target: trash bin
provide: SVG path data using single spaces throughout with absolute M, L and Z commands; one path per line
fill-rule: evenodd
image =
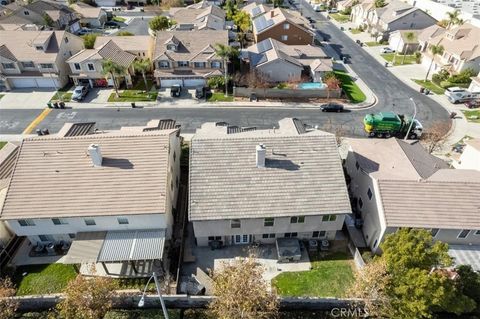
M 42 135 L 49 135 L 49 130 L 46 128 L 45 128 L 41 130 Z
M 58 102 L 54 102 L 53 105 L 56 110 L 57 108 L 58 110 L 59 106 Z
M 250 101 L 252 102 L 256 102 L 258 101 L 257 97 L 255 93 L 251 93 L 250 96 Z
M 343 31 L 344 31 L 344 27 L 340 27 L 340 30 Z
M 65 109 L 65 104 L 62 100 L 60 103 L 59 101 L 59 106 L 61 109 Z
M 384 63 L 385 67 L 388 67 L 389 63 L 387 62 Z
M 347 63 L 347 57 L 343 56 L 345 57 L 342 57 L 342 59 L 343 63 Z
M 38 136 L 42 136 L 43 134 L 41 130 L 40 129 L 36 129 L 36 133 Z
M 451 112 L 450 114 L 450 118 L 453 119 L 456 117 L 457 113 L 455 112 Z
M 425 89 L 424 87 L 420 87 L 420 93 L 424 93 Z
M 424 93 L 426 94 L 424 95 L 429 95 L 430 94 L 430 90 L 429 89 L 425 89 Z
M 131 102 L 131 106 L 132 108 L 136 108 L 136 106 L 135 102 Z
M 47 103 L 48 108 L 53 108 L 52 103 L 50 102 Z

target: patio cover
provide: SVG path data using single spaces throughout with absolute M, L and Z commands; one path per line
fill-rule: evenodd
M 116 262 L 146 260 L 162 259 L 165 239 L 165 229 L 153 229 L 151 230 L 92 232 L 77 233 L 77 238 L 73 241 L 65 259 L 64 263 L 70 264 L 77 263 L 104 262 Z
M 454 260 L 454 265 L 470 265 L 474 271 L 480 271 L 480 245 L 475 246 L 475 245 L 469 246 L 471 245 L 449 245 L 449 249 L 448 253 Z

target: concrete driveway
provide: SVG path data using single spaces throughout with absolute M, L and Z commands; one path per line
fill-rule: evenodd
M 48 103 L 55 93 L 55 89 L 19 89 L 8 92 L 1 92 L 5 95 L 0 99 L 0 109 L 42 109 L 47 107 L 47 101 Z
M 205 99 L 199 99 L 201 100 L 195 98 L 195 89 L 190 89 L 182 88 L 181 97 L 170 97 L 170 88 L 163 88 L 159 90 L 157 101 L 160 107 L 164 106 L 181 105 L 193 105 L 203 103 L 205 102 Z
M 108 101 L 109 96 L 115 91 L 111 88 L 92 88 L 94 89 L 90 89 L 84 100 L 80 102 L 72 101 L 69 103 L 76 107 L 81 105 L 82 103 L 86 103 L 97 104 L 100 106 L 105 106 L 105 105 Z

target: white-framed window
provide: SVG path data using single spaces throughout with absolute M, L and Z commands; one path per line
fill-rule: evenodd
M 289 233 L 285 233 L 284 236 L 286 238 L 295 238 L 299 235 L 298 234 L 297 232 L 287 232 Z
M 22 62 L 22 66 L 25 68 L 34 68 L 35 66 L 35 64 L 31 61 L 27 61 L 29 62 Z
M 62 218 L 52 218 L 52 221 L 54 225 L 67 225 L 68 223 L 68 221 L 66 219 Z
M 281 35 L 281 40 L 283 41 L 287 41 L 288 39 L 288 35 Z
M 123 225 L 129 224 L 129 220 L 128 219 L 123 217 L 119 217 L 118 219 L 117 217 L 118 224 Z
M 437 228 L 432 228 L 430 231 L 430 232 L 433 238 L 434 236 L 434 239 L 437 235 L 439 231 L 439 229 Z
M 54 237 L 50 235 L 38 235 L 38 236 L 40 240 L 40 241 L 45 242 L 52 242 L 54 241 Z
M 187 67 L 189 66 L 189 62 L 187 61 L 178 61 L 177 63 L 178 67 Z
M 81 65 L 78 63 L 74 63 L 74 69 L 77 70 L 81 70 Z
M 43 51 L 44 49 L 44 47 L 42 46 L 35 46 L 35 49 L 39 51 Z
M 460 239 L 466 238 L 469 234 L 471 230 L 464 229 L 460 231 L 457 237 L 458 238 L 462 238 Z
M 88 63 L 87 66 L 88 70 L 91 71 L 95 71 L 95 67 L 93 63 Z
M 53 69 L 54 67 L 55 66 L 51 63 L 41 63 L 40 66 L 40 68 L 45 69 Z
M 169 44 L 168 46 L 167 44 L 167 50 L 174 51 L 178 50 L 177 49 L 177 46 L 173 44 Z
M 232 219 L 231 222 L 231 228 L 241 228 L 241 220 L 239 219 Z
M 94 219 L 84 219 L 84 221 L 87 226 L 91 226 L 96 225 L 96 223 Z
M 338 216 L 334 215 L 324 215 L 323 214 L 322 219 L 323 222 L 336 221 L 336 217 Z
M 262 238 L 265 239 L 271 238 L 275 238 L 277 236 L 273 233 L 269 233 L 271 234 L 262 234 Z
M 222 239 L 222 237 L 220 236 L 209 236 L 208 239 L 208 241 L 221 241 Z
M 24 13 L 23 11 L 24 15 L 28 16 L 30 14 L 29 11 L 25 10 L 24 9 Z
M 220 68 L 222 67 L 222 63 L 219 61 L 214 61 L 212 62 L 211 63 L 211 68 Z
M 274 226 L 274 218 L 265 218 L 264 221 L 264 227 L 270 227 Z
M 206 62 L 194 62 L 194 67 L 197 68 L 205 68 L 206 66 Z
M 170 65 L 168 61 L 164 60 L 160 61 L 158 63 L 159 68 L 169 68 Z
M 305 216 L 293 216 L 292 218 L 291 216 L 290 223 L 304 223 L 305 221 Z
M 22 219 L 18 220 L 19 225 L 22 226 L 35 226 L 35 222 L 33 220 L 29 219 Z
M 370 201 L 372 199 L 373 195 L 373 194 L 370 188 L 368 188 L 367 195 Z
M 283 25 L 283 29 L 286 30 L 290 29 L 290 24 L 288 23 L 284 23 Z
M 5 69 L 15 69 L 15 64 L 13 63 L 2 63 L 2 67 Z

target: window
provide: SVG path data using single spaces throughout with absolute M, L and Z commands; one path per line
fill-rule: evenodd
M 128 219 L 123 217 L 119 217 L 118 219 L 117 217 L 118 224 L 123 225 L 129 224 L 129 223 Z
M 294 238 L 298 236 L 297 232 L 293 232 L 291 233 L 285 233 L 284 236 L 286 238 Z
M 335 221 L 336 219 L 336 215 L 323 215 L 322 220 L 324 222 Z
M 174 150 L 173 157 L 174 163 L 176 159 L 176 153 Z
M 284 22 L 283 27 L 284 30 L 288 30 L 290 28 L 290 24 L 289 23 L 285 23 Z
M 2 63 L 2 67 L 5 69 L 15 69 L 15 64 L 13 63 Z
M 167 50 L 174 51 L 176 51 L 177 48 L 176 45 L 172 44 L 168 45 L 167 46 Z
M 370 188 L 368 188 L 367 195 L 370 201 L 372 199 L 373 195 L 373 194 Z
M 293 216 L 295 217 L 291 217 L 290 223 L 304 223 L 305 219 L 305 216 Z
M 209 236 L 208 239 L 208 241 L 219 241 L 221 240 L 221 236 Z
M 172 192 L 174 188 L 174 183 L 172 178 L 170 185 Z
M 81 70 L 81 67 L 79 63 L 74 63 L 74 69 L 77 70 Z
M 167 61 L 159 61 L 158 64 L 159 68 L 169 68 L 169 62 Z
M 269 233 L 271 234 L 262 234 L 262 238 L 265 239 L 271 238 L 275 238 L 276 235 L 273 233 Z
M 274 226 L 274 218 L 265 218 L 264 221 L 264 226 L 266 227 L 270 227 Z
M 95 71 L 95 69 L 94 64 L 90 63 L 88 63 L 87 66 L 89 71 Z
M 240 219 L 232 219 L 231 222 L 231 228 L 239 228 L 241 227 L 241 223 Z
M 65 219 L 61 218 L 53 218 L 52 221 L 54 225 L 67 225 L 68 223 L 69 222 Z
M 25 68 L 34 68 L 35 66 L 33 62 L 29 61 L 30 62 L 22 62 L 22 66 Z
M 313 231 L 312 236 L 312 238 L 324 238 L 326 235 L 326 231 Z
M 438 235 L 439 230 L 438 228 L 434 228 L 430 230 L 432 237 L 436 237 L 437 233 Z
M 376 248 L 378 243 L 378 239 L 376 239 L 373 245 L 373 248 Z
M 38 236 L 40 240 L 40 241 L 45 242 L 51 241 L 50 242 L 54 241 L 54 240 L 53 236 L 49 235 L 38 235 Z
M 187 61 L 178 61 L 178 67 L 187 67 L 189 66 L 189 62 Z
M 194 62 L 194 67 L 197 68 L 205 68 L 206 66 L 206 62 Z
M 357 160 L 355 166 L 357 170 L 361 167 L 360 166 Z
M 26 11 L 22 12 L 25 13 L 23 14 L 28 16 L 29 15 L 29 11 L 24 10 Z
M 287 41 L 288 39 L 288 35 L 282 35 L 281 38 L 282 41 Z
M 177 189 L 179 185 L 179 179 L 177 175 L 176 177 L 176 185 Z
M 86 225 L 89 226 L 96 225 L 96 223 L 94 219 L 86 219 L 84 220 Z
M 65 43 L 68 43 L 69 41 L 68 37 L 64 37 L 66 38 L 64 39 Z
M 480 235 L 480 230 L 477 230 L 475 233 L 475 235 Z
M 70 239 L 74 239 L 76 236 L 77 235 L 73 233 L 69 233 L 68 235 Z
M 41 63 L 40 66 L 40 68 L 45 69 L 52 69 L 54 68 L 53 64 L 49 63 Z
M 221 62 L 217 61 L 213 61 L 211 64 L 211 67 L 214 68 L 221 68 L 222 65 Z
M 18 220 L 18 222 L 20 225 L 21 226 L 35 226 L 35 224 L 33 220 L 29 219 L 21 219 L 23 220 Z
M 462 230 L 459 234 L 457 238 L 465 238 L 469 235 L 470 231 L 471 230 Z
M 363 206 L 363 202 L 362 198 L 359 198 L 359 199 L 358 203 L 360 208 L 364 207 Z

